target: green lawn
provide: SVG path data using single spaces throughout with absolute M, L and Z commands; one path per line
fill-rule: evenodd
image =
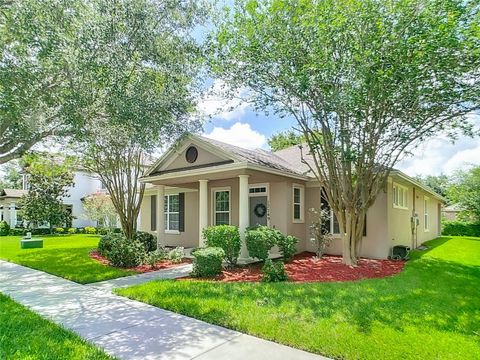
M 95 359 L 107 360 L 112 358 L 100 350 L 91 345 L 73 333 L 62 328 L 46 320 L 19 304 L 15 302 L 8 297 L 0 294 L 0 359 L 31 359 L 71 360 L 76 359 L 80 360 Z
M 99 239 L 97 235 L 78 234 L 74 235 L 41 236 L 44 240 L 44 247 L 40 249 L 20 249 L 20 237 L 10 236 L 0 237 L 0 258 L 12 262 L 50 273 L 82 284 L 111 279 L 133 274 L 133 272 L 121 269 L 103 265 L 94 260 L 89 257 L 89 252 L 97 246 Z
M 278 284 L 250 283 L 220 283 L 193 281 L 156 281 L 141 285 L 119 290 L 118 293 L 153 305 L 281 343 L 336 358 L 357 359 L 480 359 L 480 238 L 444 237 L 427 243 L 432 248 L 428 251 L 414 253 L 403 272 L 394 277 L 345 283 L 282 283 Z

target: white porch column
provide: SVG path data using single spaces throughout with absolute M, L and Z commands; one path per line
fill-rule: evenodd
M 16 203 L 11 203 L 10 206 L 10 226 L 11 228 L 15 228 L 16 226 L 17 218 L 16 207 Z
M 249 226 L 249 185 L 248 181 L 249 175 L 239 175 L 239 227 L 241 242 L 241 250 L 240 257 L 245 259 L 249 257 L 245 241 L 245 231 Z
M 199 218 L 199 247 L 204 246 L 204 241 L 202 233 L 203 229 L 208 226 L 208 180 L 199 180 L 199 212 L 198 210 Z
M 157 217 L 156 221 L 157 241 L 157 246 L 159 247 L 165 245 L 165 220 L 164 216 L 165 186 L 163 185 L 157 185 L 157 194 L 156 209 Z

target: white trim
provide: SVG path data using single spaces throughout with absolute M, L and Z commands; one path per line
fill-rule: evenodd
M 430 230 L 430 218 L 428 208 L 428 203 L 430 199 L 429 197 L 425 196 L 424 196 L 423 200 L 424 200 L 423 204 L 424 210 L 423 223 L 424 221 L 424 232 L 429 232 Z
M 165 234 L 172 235 L 179 235 L 180 233 L 180 231 L 176 230 L 165 230 Z
M 216 209 L 215 199 L 215 195 L 217 192 L 221 192 L 228 191 L 229 193 L 229 208 L 228 212 L 229 216 L 229 225 L 231 225 L 232 221 L 231 211 L 232 203 L 232 193 L 231 188 L 230 186 L 227 186 L 223 187 L 212 187 L 211 190 L 211 197 L 212 201 L 211 202 L 212 209 L 211 218 L 211 222 L 212 226 L 216 226 L 216 217 L 215 217 L 217 212 Z M 222 211 L 221 213 L 227 213 L 226 211 Z
M 395 182 L 392 182 L 392 200 L 393 208 L 399 209 L 408 210 L 408 187 L 399 184 Z M 400 194 L 400 190 L 402 190 L 402 195 L 401 205 L 399 200 L 398 198 L 396 202 L 396 196 L 397 198 Z M 398 189 L 398 194 L 396 193 L 396 189 Z
M 434 190 L 411 177 L 398 170 L 393 170 L 389 173 L 391 177 L 396 176 L 404 180 L 409 182 L 414 185 L 420 188 L 431 195 L 433 197 L 445 203 L 447 203 L 447 199 L 436 193 Z M 395 182 L 393 179 L 391 181 Z
M 340 230 L 338 231 L 340 232 L 334 232 L 334 221 L 335 215 L 332 209 L 330 207 L 330 234 L 333 235 L 341 235 Z M 338 223 L 338 220 L 337 221 Z
M 292 222 L 295 223 L 304 223 L 304 219 L 305 197 L 305 186 L 300 184 L 293 183 L 292 186 L 292 194 L 291 192 L 292 200 Z M 300 203 L 295 203 L 295 189 L 299 189 L 300 191 Z M 295 218 L 295 205 L 300 205 L 300 218 L 298 219 Z
M 269 197 L 269 192 L 270 194 L 269 187 L 269 183 L 256 183 L 254 184 L 249 184 L 249 197 L 263 196 L 267 196 L 267 200 Z M 263 187 L 267 190 L 264 192 L 250 193 L 250 189 L 253 188 L 260 188 Z

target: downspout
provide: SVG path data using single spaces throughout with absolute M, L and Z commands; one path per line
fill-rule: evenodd
M 411 220 L 412 228 L 412 249 L 415 249 L 417 246 L 418 237 L 417 220 L 418 216 L 416 214 L 416 189 L 417 188 L 413 187 L 413 191 L 412 212 L 412 216 Z

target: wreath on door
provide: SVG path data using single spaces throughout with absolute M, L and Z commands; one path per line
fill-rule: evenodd
M 265 205 L 261 203 L 260 203 L 256 205 L 254 209 L 254 213 L 257 217 L 261 218 L 264 217 L 267 211 L 267 209 Z

